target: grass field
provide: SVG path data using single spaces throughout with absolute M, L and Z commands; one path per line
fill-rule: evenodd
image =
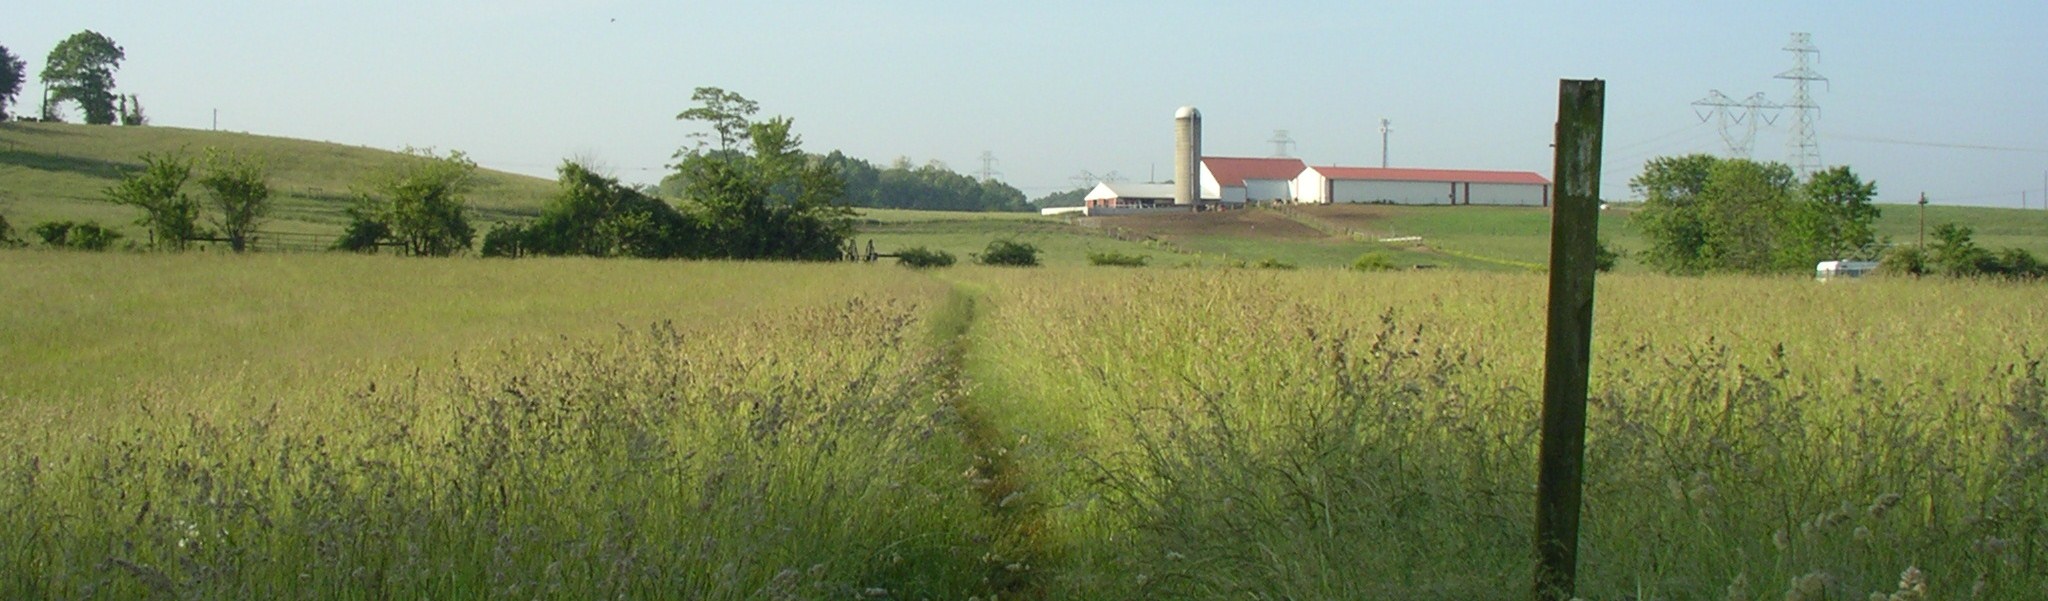
M 275 208 L 266 230 L 336 236 L 348 222 L 344 212 L 363 179 L 402 158 L 399 153 L 353 146 L 247 134 L 162 127 L 117 127 L 17 122 L 0 123 L 0 212 L 20 228 L 48 220 L 94 220 L 125 232 L 132 240 L 143 233 L 133 222 L 140 216 L 136 209 L 105 203 L 102 192 L 125 174 L 141 168 L 141 154 L 183 152 L 198 158 L 208 148 L 219 148 L 263 160 L 270 169 Z M 553 181 L 481 169 L 469 199 L 479 224 L 537 214 L 545 199 L 555 192 Z M 187 190 L 198 194 L 196 185 Z
M 1526 594 L 1543 280 L 1539 274 L 1458 272 L 1361 274 L 1331 269 L 1018 269 L 570 260 L 404 260 L 386 257 L 150 255 L 0 251 L 0 455 L 0 598 L 573 598 L 1516 599 Z M 1923 573 L 1933 598 L 2036 599 L 2048 586 L 2048 400 L 2038 339 L 2048 320 L 2036 287 L 1988 282 L 1877 280 L 1822 285 L 1800 278 L 1692 278 L 1622 275 L 1602 279 L 1598 309 L 1580 595 L 1583 599 L 1780 599 L 1799 589 L 1845 600 L 1892 592 L 1908 567 Z

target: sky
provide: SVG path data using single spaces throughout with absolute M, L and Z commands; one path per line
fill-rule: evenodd
M 899 157 L 979 175 L 987 152 L 999 177 L 1034 198 L 1077 186 L 1083 172 L 1142 181 L 1171 177 L 1174 111 L 1185 104 L 1203 111 L 1206 156 L 1273 156 L 1276 129 L 1296 141 L 1287 152 L 1313 165 L 1379 165 L 1382 118 L 1391 121 L 1386 162 L 1397 167 L 1533 171 L 1549 176 L 1559 79 L 1607 80 L 1603 197 L 1629 199 L 1628 182 L 1651 157 L 1692 153 L 1729 154 L 1716 124 L 1704 122 L 1692 103 L 1716 89 L 1737 100 L 1758 92 L 1781 104 L 1792 99 L 1790 35 L 1807 31 L 1820 51 L 1813 68 L 1828 79 L 1813 86 L 1820 157 L 1878 183 L 1878 200 L 2017 207 L 2044 208 L 2048 173 L 2048 2 L 1745 1 L 1497 2 L 1298 2 L 860 1 L 418 0 L 182 1 L 27 0 L 0 18 L 0 43 L 29 64 L 20 104 L 33 111 L 43 93 L 38 75 L 50 48 L 73 33 L 93 29 L 125 47 L 117 91 L 139 96 L 153 125 L 206 129 L 218 129 L 393 149 L 419 147 L 462 150 L 487 167 L 545 177 L 566 157 L 593 160 L 628 182 L 653 183 L 701 124 L 676 120 L 698 86 L 717 86 L 759 102 L 762 116 L 789 116 L 810 152 L 836 150 L 883 165 Z M 1753 158 L 1789 162 L 1790 109 L 1758 131 Z

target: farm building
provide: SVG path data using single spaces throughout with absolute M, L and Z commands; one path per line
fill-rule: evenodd
M 1550 181 L 1539 174 L 1528 172 L 1323 166 L 1304 169 L 1294 182 L 1296 203 L 1372 203 L 1462 205 L 1466 204 L 1548 206 L 1550 197 Z
M 1228 203 L 1287 201 L 1296 198 L 1294 188 L 1297 177 L 1308 168 L 1302 160 L 1291 158 L 1202 157 L 1201 164 L 1202 196 Z
M 1171 183 L 1118 183 L 1105 182 L 1097 184 L 1084 198 L 1084 207 L 1092 209 L 1115 209 L 1166 208 L 1175 206 L 1175 186 Z M 1205 193 L 1202 200 L 1212 202 L 1217 199 Z M 1182 206 L 1181 210 L 1186 210 L 1190 207 Z

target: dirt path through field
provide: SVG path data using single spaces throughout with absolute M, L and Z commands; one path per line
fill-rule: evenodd
M 1011 457 L 1008 440 L 994 422 L 988 410 L 976 401 L 974 389 L 965 372 L 973 325 L 982 295 L 968 284 L 948 280 L 951 287 L 946 300 L 933 317 L 933 333 L 944 356 L 940 372 L 944 400 L 959 418 L 960 433 L 974 456 L 965 476 L 981 497 L 983 508 L 1001 524 L 1000 534 L 988 543 L 989 552 L 982 558 L 986 569 L 985 580 L 993 599 L 1044 599 L 1047 595 L 1039 575 L 1049 554 L 1047 544 L 1039 537 L 1045 528 L 1041 504 L 1033 501 L 1029 477 Z

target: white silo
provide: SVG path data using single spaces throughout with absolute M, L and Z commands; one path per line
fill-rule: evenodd
M 1178 109 L 1175 117 L 1176 129 L 1176 142 L 1174 184 L 1174 201 L 1176 205 L 1197 205 L 1200 201 L 1201 115 L 1194 106 L 1185 106 Z

